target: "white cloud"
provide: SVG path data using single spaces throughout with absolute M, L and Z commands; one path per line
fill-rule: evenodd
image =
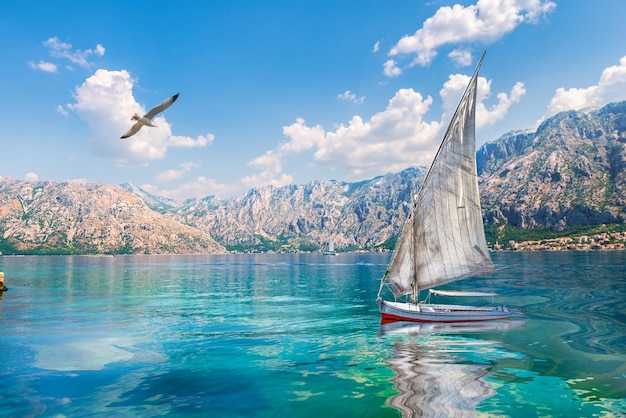
M 506 115 L 511 105 L 520 101 L 522 97 L 526 92 L 523 82 L 517 82 L 513 87 L 508 95 L 505 93 L 498 93 L 496 96 L 498 100 L 496 104 L 488 108 L 482 103 L 477 104 L 477 127 L 479 128 L 483 126 L 493 124 L 497 121 L 503 119 Z
M 626 99 L 626 55 L 620 59 L 619 65 L 611 66 L 603 70 L 597 85 L 593 85 L 585 88 L 572 88 L 566 89 L 562 87 L 558 88 L 550 102 L 544 115 L 537 125 L 547 118 L 556 114 L 562 111 L 571 110 L 576 110 L 593 106 L 600 106 L 610 102 L 624 100 Z
M 357 104 L 361 104 L 364 102 L 365 98 L 364 96 L 358 97 L 353 93 L 349 90 L 346 90 L 345 92 L 338 95 L 338 99 L 348 101 Z
M 76 64 L 84 68 L 89 68 L 94 65 L 88 58 L 93 55 L 102 57 L 105 52 L 105 48 L 99 44 L 96 45 L 95 49 L 79 50 L 73 50 L 71 44 L 62 42 L 56 37 L 51 37 L 42 44 L 47 47 L 52 57 L 66 59 L 70 61 L 71 63 Z
M 65 117 L 68 117 L 69 115 L 69 114 L 65 108 L 61 105 L 57 105 L 56 109 L 58 113 Z
M 199 176 L 194 180 L 190 182 L 181 184 L 174 189 L 162 189 L 150 184 L 144 184 L 140 187 L 153 195 L 168 197 L 178 201 L 182 201 L 191 197 L 202 198 L 213 195 L 218 197 L 231 195 L 237 191 L 233 186 L 220 183 L 213 179 L 210 179 L 203 176 Z
M 278 186 L 292 183 L 292 176 L 282 172 L 283 161 L 291 156 L 305 152 L 312 152 L 313 164 L 327 167 L 332 170 L 345 172 L 348 179 L 356 181 L 389 172 L 395 172 L 410 166 L 428 166 L 437 150 L 445 125 L 445 121 L 454 110 L 469 80 L 469 76 L 453 75 L 445 84 L 440 92 L 446 112 L 439 121 L 424 121 L 424 115 L 429 111 L 434 99 L 424 96 L 410 88 L 397 91 L 384 110 L 375 114 L 368 121 L 355 114 L 347 124 L 341 124 L 333 131 L 327 131 L 319 125 L 309 127 L 301 117 L 294 123 L 283 128 L 283 134 L 289 139 L 250 162 L 249 166 L 257 169 L 258 173 L 244 178 L 240 181 L 249 187 L 267 184 Z M 496 95 L 497 103 L 487 108 L 482 102 L 490 97 L 491 82 L 479 77 L 477 113 L 477 128 L 492 123 L 504 117 L 509 107 L 520 100 L 525 91 L 522 83 L 517 83 L 508 94 L 500 93 Z
M 156 179 L 162 182 L 167 182 L 173 180 L 179 179 L 185 174 L 190 171 L 194 168 L 199 164 L 191 162 L 187 162 L 179 165 L 179 170 L 171 169 L 157 175 Z
M 239 181 L 248 188 L 264 185 L 271 185 L 279 187 L 293 183 L 293 176 L 282 173 L 282 165 L 281 161 L 291 155 L 297 154 L 314 149 L 325 134 L 324 129 L 319 125 L 312 127 L 306 126 L 303 119 L 298 118 L 294 124 L 283 127 L 283 134 L 289 138 L 289 141 L 281 143 L 275 148 L 254 159 L 247 165 L 258 170 L 258 172 L 252 175 L 246 176 Z
M 204 136 L 200 135 L 195 139 L 185 136 L 178 136 L 174 135 L 170 137 L 167 142 L 169 146 L 178 147 L 188 148 L 205 147 L 213 142 L 215 138 L 213 134 L 208 134 Z
M 554 10 L 556 6 L 554 2 L 543 0 L 478 0 L 476 4 L 465 7 L 458 4 L 439 8 L 433 16 L 424 21 L 423 26 L 412 35 L 402 37 L 389 52 L 390 57 L 402 54 L 415 56 L 411 64 L 426 66 L 436 57 L 438 48 L 447 44 L 466 44 L 470 42 L 489 43 L 497 40 L 514 29 L 521 24 L 528 23 L 536 23 L 539 18 L 546 15 Z M 459 58 L 453 55 L 452 59 Z
M 282 173 L 282 166 L 279 158 L 270 151 L 267 154 L 252 161 L 249 165 L 260 169 L 261 171 L 251 175 L 243 177 L 240 181 L 247 189 L 263 185 L 271 185 L 277 187 L 284 186 L 293 183 L 293 176 Z
M 400 75 L 402 71 L 401 70 L 397 65 L 396 61 L 391 59 L 385 62 L 383 68 L 384 66 L 384 74 L 389 77 L 392 77 Z
M 300 152 L 314 148 L 324 134 L 324 129 L 319 125 L 312 127 L 308 127 L 304 124 L 305 120 L 299 117 L 293 125 L 283 127 L 283 134 L 291 140 L 281 144 L 277 150 L 279 156 Z
M 385 110 L 374 115 L 366 122 L 359 116 L 354 116 L 347 125 L 341 125 L 333 132 L 327 132 L 317 145 L 314 159 L 317 163 L 349 170 L 349 178 L 357 179 L 387 171 L 394 171 L 413 165 L 426 164 L 430 159 L 430 151 L 440 127 L 439 122 L 426 122 L 422 119 L 432 103 L 432 97 L 424 98 L 412 89 L 400 89 L 389 102 Z
M 430 97 L 424 100 L 421 95 L 408 88 L 397 92 L 384 111 L 376 114 L 365 122 L 358 116 L 354 116 L 347 125 L 340 125 L 335 132 L 327 132 L 319 125 L 311 127 L 306 125 L 303 119 L 283 128 L 283 133 L 290 139 L 252 161 L 248 165 L 261 170 L 258 174 L 244 178 L 242 182 L 248 186 L 265 184 L 282 185 L 292 183 L 292 177 L 282 172 L 282 160 L 292 155 L 310 150 L 314 151 L 313 157 L 314 163 L 347 171 L 350 178 L 358 179 L 385 171 L 392 171 L 412 165 L 426 163 L 431 155 L 423 155 L 424 150 L 432 148 L 432 143 L 439 128 L 439 122 L 422 122 L 422 117 L 432 102 Z
M 33 69 L 51 73 L 55 73 L 59 70 L 57 65 L 53 63 L 40 60 L 38 64 L 32 61 L 29 62 L 29 66 Z
M 462 67 L 469 66 L 472 62 L 472 55 L 470 51 L 466 50 L 455 49 L 447 55 L 449 58 L 458 65 Z
M 29 172 L 25 174 L 24 179 L 25 181 L 34 182 L 38 181 L 39 179 L 39 178 L 37 174 L 33 172 Z
M 522 96 L 526 93 L 523 83 L 517 82 L 512 88 L 509 94 L 500 92 L 496 96 L 497 102 L 488 108 L 484 103 L 491 97 L 491 81 L 479 76 L 477 90 L 476 123 L 477 129 L 493 124 L 505 117 L 511 105 L 520 101 Z M 448 80 L 440 91 L 440 95 L 444 102 L 444 108 L 446 113 L 443 119 L 447 121 L 450 119 L 470 79 L 467 75 L 456 74 L 450 75 Z
M 82 84 L 75 89 L 74 97 L 76 102 L 66 107 L 76 112 L 80 118 L 87 122 L 91 131 L 89 136 L 96 153 L 102 156 L 113 159 L 121 166 L 144 166 L 165 156 L 168 147 L 203 147 L 212 142 L 214 137 L 210 134 L 193 138 L 172 135 L 171 128 L 163 115 L 156 117 L 153 121 L 157 128 L 142 128 L 136 135 L 124 140 L 118 138 L 135 123 L 129 119 L 134 113 L 146 114 L 145 108 L 137 103 L 133 95 L 133 88 L 135 81 L 126 70 L 114 71 L 99 69 Z
M 380 49 L 380 41 L 377 41 L 374 45 L 373 50 L 372 48 L 372 52 L 377 53 Z

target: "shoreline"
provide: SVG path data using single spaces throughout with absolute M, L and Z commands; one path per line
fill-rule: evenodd
M 0 254 L 0 258 L 39 257 L 66 257 L 70 256 L 75 257 L 129 257 L 143 256 L 147 257 L 156 256 L 195 256 L 218 255 L 237 255 L 254 254 L 258 255 L 299 254 L 310 254 L 327 255 L 322 252 L 281 252 L 269 251 L 267 252 L 240 252 L 218 253 L 163 253 L 147 254 L 143 253 L 133 254 Z M 552 247 L 529 245 L 524 245 L 524 243 L 517 243 L 521 246 L 518 248 L 490 248 L 490 252 L 498 253 L 499 252 L 589 252 L 622 251 L 626 250 L 626 245 L 612 247 Z M 392 249 L 383 251 L 377 250 L 372 251 L 366 250 L 356 251 L 336 252 L 336 257 L 345 254 L 374 254 L 391 253 Z

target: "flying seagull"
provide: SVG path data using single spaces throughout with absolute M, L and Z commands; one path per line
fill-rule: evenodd
M 137 133 L 143 126 L 156 127 L 156 125 L 152 124 L 151 119 L 155 117 L 159 113 L 165 110 L 175 102 L 179 95 L 179 92 L 172 97 L 168 98 L 145 114 L 144 116 L 139 116 L 136 112 L 130 119 L 137 121 L 131 128 L 131 129 L 119 138 L 123 139 L 127 138 Z

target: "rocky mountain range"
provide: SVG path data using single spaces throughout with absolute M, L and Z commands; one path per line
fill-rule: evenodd
M 0 250 L 4 253 L 210 253 L 230 251 L 318 251 L 327 248 L 331 235 L 336 249 L 346 250 L 390 248 L 407 217 L 412 193 L 417 190 L 427 168 L 418 167 L 356 183 L 313 181 L 304 185 L 291 185 L 279 188 L 268 186 L 251 189 L 242 196 L 223 200 L 213 197 L 191 199 L 179 204 L 169 199 L 151 195 L 130 183 L 121 186 L 77 183 L 29 182 L 0 178 Z M 481 147 L 476 153 L 484 217 L 487 225 L 508 225 L 520 229 L 547 228 L 558 230 L 570 226 L 625 222 L 626 214 L 626 102 L 610 104 L 600 109 L 563 112 L 543 122 L 536 131 L 513 131 Z
M 172 216 L 180 222 L 210 232 L 216 240 L 231 249 L 283 249 L 316 250 L 327 247 L 332 235 L 335 248 L 350 249 L 375 248 L 396 236 L 408 214 L 412 191 L 417 190 L 426 172 L 426 168 L 409 168 L 399 173 L 383 176 L 357 183 L 313 181 L 305 185 L 292 185 L 279 188 L 268 186 L 252 189 L 240 197 L 221 201 L 213 197 L 189 200 L 171 212 Z
M 481 200 L 486 224 L 498 224 L 507 223 L 518 229 L 547 228 L 558 230 L 568 226 L 619 223 L 623 223 L 626 215 L 626 102 L 609 104 L 601 109 L 563 112 L 542 123 L 535 132 L 512 132 L 491 143 L 486 144 L 477 152 L 477 166 L 481 179 Z
M 150 208 L 143 200 L 119 186 L 79 183 L 29 182 L 0 178 L 0 250 L 3 254 L 26 253 L 94 254 L 109 253 L 117 254 L 204 253 L 226 252 L 225 248 L 214 240 L 208 233 L 181 223 Z

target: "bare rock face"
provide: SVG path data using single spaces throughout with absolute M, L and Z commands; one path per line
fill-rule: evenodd
M 508 223 L 520 229 L 541 227 L 559 230 L 567 226 L 609 223 L 623 223 L 626 216 L 625 208 L 626 186 L 626 102 L 609 105 L 599 110 L 563 112 L 544 122 L 535 133 L 508 134 L 494 143 L 484 145 L 478 153 L 479 169 L 482 177 L 481 188 L 481 200 L 487 222 L 493 224 Z
M 152 254 L 175 253 L 206 253 L 225 252 L 224 247 L 214 241 L 209 234 L 175 221 L 151 209 L 139 198 L 118 186 L 79 183 L 27 182 L 0 178 L 0 238 L 20 251 L 35 250 L 46 253 L 123 253 L 141 253 Z
M 626 102 L 609 105 L 601 109 L 561 113 L 546 121 L 536 131 L 520 131 L 508 133 L 496 141 L 484 145 L 477 153 L 477 167 L 480 178 L 481 200 L 486 223 L 493 225 L 509 224 L 519 229 L 548 228 L 559 230 L 567 226 L 609 223 L 623 223 L 626 216 Z M 410 169 L 358 183 L 314 182 L 302 186 L 266 187 L 251 190 L 242 197 L 223 201 L 213 198 L 189 201 L 174 212 L 175 219 L 211 233 L 223 245 L 258 245 L 264 240 L 281 240 L 295 243 L 295 247 L 309 246 L 323 249 L 332 234 L 335 248 L 371 248 L 392 240 L 398 234 L 408 215 L 412 193 L 417 191 L 426 172 L 426 168 Z
M 425 168 L 409 168 L 400 173 L 383 176 L 359 183 L 329 182 L 314 181 L 305 185 L 292 185 L 279 188 L 269 186 L 252 189 L 240 197 L 222 201 L 211 197 L 199 200 L 190 200 L 176 210 L 173 215 L 175 219 L 211 233 L 218 241 L 227 246 L 253 246 L 261 244 L 264 240 L 285 242 L 295 249 L 316 249 L 326 247 L 332 235 L 335 248 L 373 248 L 396 235 L 408 215 L 411 190 L 417 190 L 425 172 Z
M 150 194 L 132 185 L 115 186 L 75 183 L 27 182 L 0 178 L 0 251 L 23 251 L 54 253 L 212 253 L 233 250 L 318 250 L 327 248 L 331 236 L 336 249 L 371 249 L 380 246 L 391 247 L 409 215 L 411 198 L 425 176 L 426 168 L 420 166 L 357 183 L 313 181 L 304 185 L 293 185 L 277 188 L 270 186 L 252 189 L 240 197 L 223 200 L 212 197 L 188 200 L 182 204 Z M 508 224 L 520 229 L 545 228 L 559 230 L 567 226 L 624 223 L 626 216 L 626 101 L 593 110 L 563 112 L 547 120 L 535 131 L 518 131 L 505 134 L 498 140 L 484 145 L 477 153 L 477 167 L 480 178 L 481 201 L 485 220 L 488 225 Z

